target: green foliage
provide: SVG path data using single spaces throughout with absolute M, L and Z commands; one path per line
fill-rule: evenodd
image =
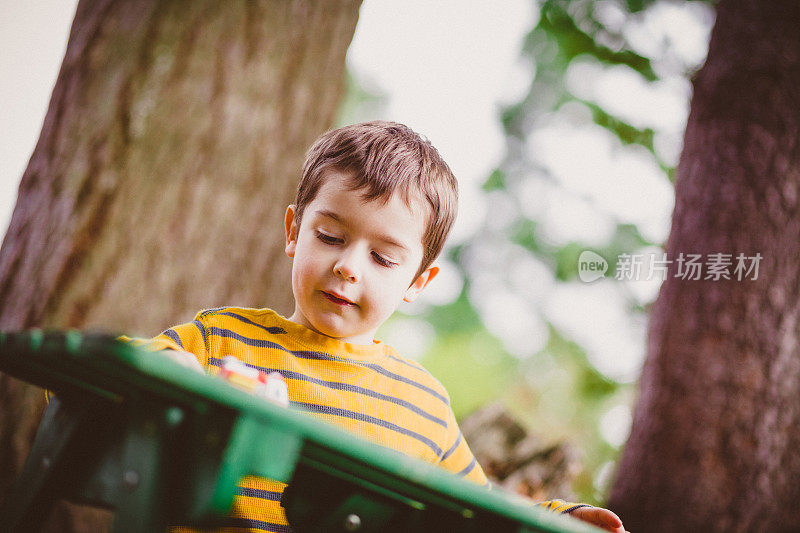
M 591 110 L 593 122 L 599 125 L 614 133 L 617 138 L 624 144 L 638 144 L 648 148 L 652 153 L 653 149 L 654 132 L 651 128 L 639 129 L 612 115 L 596 104 L 583 100 L 578 100 Z
M 449 250 L 448 257 L 459 269 L 466 283 L 456 301 L 421 315 L 435 327 L 436 341 L 421 361 L 449 390 L 455 412 L 460 417 L 490 402 L 501 400 L 523 423 L 545 441 L 567 439 L 582 451 L 584 468 L 574 487 L 580 500 L 599 505 L 604 500 L 609 468 L 616 461 L 620 448 L 603 437 L 602 421 L 612 407 L 633 406 L 634 384 L 617 382 L 600 372 L 591 362 L 585 349 L 550 324 L 547 344 L 541 351 L 523 358 L 512 355 L 502 342 L 487 329 L 469 296 L 473 278 L 487 273 L 471 271 L 470 254 L 488 244 L 483 252 L 513 251 L 507 257 L 526 252 L 547 266 L 555 283 L 575 283 L 579 256 L 585 250 L 593 250 L 607 260 L 612 276 L 619 256 L 659 244 L 648 241 L 635 225 L 618 223 L 607 242 L 587 244 L 578 240 L 566 243 L 552 243 L 542 236 L 543 221 L 525 213 L 537 212 L 525 205 L 519 192 L 528 180 L 542 180 L 556 188 L 557 181 L 526 147 L 528 136 L 547 120 L 553 121 L 569 102 L 585 107 L 592 123 L 601 127 L 622 144 L 640 146 L 649 152 L 669 180 L 675 169 L 660 159 L 655 148 L 658 130 L 638 127 L 595 102 L 572 95 L 566 82 L 567 73 L 574 60 L 589 61 L 605 67 L 625 66 L 638 74 L 647 83 L 659 81 L 659 58 L 643 56 L 626 40 L 625 25 L 647 14 L 647 10 L 664 0 L 607 0 L 603 3 L 620 9 L 626 20 L 614 30 L 605 25 L 599 11 L 600 3 L 590 0 L 545 0 L 541 5 L 541 16 L 524 41 L 521 57 L 535 67 L 527 95 L 501 110 L 499 117 L 507 139 L 507 155 L 486 178 L 482 187 L 488 198 L 509 200 L 498 205 L 513 205 L 510 222 L 499 227 L 482 228 L 475 237 Z M 497 283 L 506 283 L 510 275 L 498 259 Z M 631 317 L 640 317 L 647 307 L 629 302 Z M 350 99 L 376 102 L 366 93 L 356 93 Z M 512 283 L 497 290 L 515 290 Z
M 458 328 L 440 336 L 421 362 L 432 373 L 437 376 L 448 391 L 457 417 L 461 418 L 493 401 L 502 401 L 522 423 L 547 443 L 567 439 L 582 450 L 584 470 L 577 478 L 574 487 L 579 500 L 599 505 L 605 495 L 595 487 L 595 476 L 604 465 L 617 459 L 619 449 L 603 441 L 596 422 L 610 406 L 631 403 L 631 385 L 622 385 L 603 376 L 588 361 L 582 348 L 551 327 L 548 344 L 542 352 L 522 361 L 509 354 L 500 341 L 478 323 L 471 328 Z M 452 311 L 464 304 L 458 303 L 446 307 Z
M 510 241 L 525 248 L 554 269 L 555 279 L 562 281 L 569 281 L 578 278 L 578 259 L 581 253 L 586 250 L 591 250 L 605 258 L 609 263 L 609 269 L 613 272 L 616 268 L 617 259 L 620 254 L 633 252 L 647 246 L 655 245 L 643 237 L 636 226 L 631 224 L 618 224 L 614 233 L 608 243 L 602 247 L 590 246 L 585 243 L 572 241 L 561 246 L 555 246 L 541 239 L 537 234 L 537 222 L 526 218 L 522 218 L 515 222 L 510 237 Z
M 505 172 L 499 169 L 495 169 L 490 175 L 484 183 L 483 188 L 484 191 L 489 192 L 495 190 L 501 190 L 507 188 L 506 181 L 506 177 Z
M 576 343 L 563 336 L 557 330 L 552 329 L 547 351 L 560 360 L 562 360 L 567 364 L 572 364 L 576 365 L 574 376 L 574 386 L 579 397 L 594 402 L 602 402 L 610 395 L 618 391 L 622 385 L 606 377 L 598 371 L 590 364 L 582 347 Z
M 571 242 L 555 250 L 556 266 L 556 278 L 563 281 L 573 279 L 577 277 L 577 269 L 579 254 L 588 247 L 577 242 Z
M 518 102 L 503 109 L 500 118 L 508 139 L 508 157 L 487 177 L 483 190 L 507 194 L 515 204 L 519 202 L 517 191 L 522 179 L 550 179 L 534 157 L 521 151 L 529 134 L 536 129 L 541 119 L 554 116 L 567 102 L 576 102 L 588 110 L 592 121 L 606 130 L 624 145 L 642 145 L 651 155 L 669 180 L 675 170 L 658 157 L 655 148 L 656 130 L 635 126 L 594 102 L 573 96 L 566 85 L 566 75 L 571 63 L 578 58 L 609 66 L 622 65 L 636 72 L 647 82 L 659 80 L 652 59 L 637 53 L 627 42 L 623 34 L 609 29 L 595 16 L 596 3 L 586 0 L 547 0 L 542 4 L 540 20 L 527 36 L 522 53 L 536 66 L 529 93 Z M 589 360 L 584 349 L 551 326 L 549 341 L 542 352 L 516 363 L 516 377 L 495 392 L 533 431 L 547 439 L 568 439 L 582 450 L 585 467 L 574 487 L 580 499 L 593 503 L 602 503 L 610 469 L 618 457 L 619 449 L 605 440 L 601 430 L 602 417 L 614 406 L 624 405 L 632 407 L 634 385 L 614 381 L 597 370 Z M 646 239 L 635 225 L 618 223 L 608 242 L 599 246 L 577 241 L 557 245 L 544 239 L 539 230 L 541 221 L 520 215 L 503 234 L 509 243 L 523 248 L 550 267 L 556 282 L 571 282 L 577 279 L 578 258 L 581 252 L 591 249 L 608 260 L 610 273 L 616 272 L 617 257 L 655 244 Z M 616 2 L 633 17 L 651 7 L 657 0 Z M 632 313 L 646 312 L 637 303 L 629 306 Z M 528 177 L 519 167 L 528 168 L 536 178 Z
M 602 65 L 627 67 L 638 73 L 645 81 L 652 82 L 659 80 L 651 59 L 636 52 L 627 42 L 623 34 L 608 28 L 596 16 L 597 3 L 589 0 L 547 0 L 542 4 L 540 20 L 527 36 L 522 52 L 536 65 L 536 75 L 529 94 L 518 103 L 507 106 L 501 113 L 501 121 L 508 136 L 523 139 L 536 127 L 536 120 L 538 116 L 559 108 L 569 102 L 580 102 L 590 111 L 593 122 L 609 131 L 624 144 L 635 144 L 647 148 L 670 181 L 675 172 L 673 167 L 659 159 L 654 147 L 654 131 L 648 128 L 640 129 L 613 115 L 596 103 L 575 97 L 566 87 L 565 82 L 567 71 L 572 62 L 579 58 L 588 58 Z M 630 17 L 645 10 L 659 0 L 628 1 L 623 8 L 627 8 Z
M 671 181 L 674 173 L 674 168 L 662 161 L 658 156 L 655 150 L 654 143 L 654 130 L 650 128 L 640 129 L 633 126 L 621 119 L 612 115 L 596 104 L 585 100 L 576 99 L 591 111 L 593 122 L 611 132 L 625 145 L 635 144 L 645 147 L 653 156 L 661 169 Z
M 458 298 L 453 302 L 447 305 L 438 307 L 433 311 L 426 315 L 426 320 L 433 325 L 436 331 L 440 335 L 451 335 L 464 332 L 472 332 L 482 328 L 482 322 L 476 311 L 470 302 L 467 296 L 467 292 L 469 286 L 467 282 Z
M 516 379 L 510 382 L 500 397 L 519 420 L 538 436 L 548 442 L 566 440 L 578 447 L 582 455 L 583 471 L 577 477 L 573 487 L 579 500 L 595 504 L 601 504 L 605 496 L 602 488 L 595 487 L 596 477 L 606 464 L 616 461 L 620 450 L 603 439 L 600 431 L 599 422 L 606 411 L 616 405 L 632 405 L 632 385 L 618 383 L 603 376 L 588 361 L 584 350 L 551 327 L 548 344 L 542 352 L 518 364 Z
M 438 377 L 449 393 L 455 414 L 460 418 L 496 399 L 499 391 L 503 391 L 515 374 L 517 361 L 505 351 L 501 342 L 482 328 L 477 328 L 471 331 L 464 330 L 441 336 L 423 360 L 423 365 L 434 375 Z
M 594 18 L 591 9 L 586 12 L 586 25 L 593 29 L 592 34 L 582 31 L 568 10 L 572 3 L 561 0 L 549 0 L 542 5 L 540 21 L 535 31 L 540 31 L 546 34 L 545 42 L 554 42 L 559 51 L 558 56 L 553 62 L 556 67 L 564 70 L 572 60 L 581 55 L 587 54 L 606 64 L 613 65 L 625 65 L 640 73 L 646 80 L 655 81 L 657 77 L 648 58 L 642 56 L 629 49 L 614 50 L 598 43 L 598 34 L 606 28 Z
M 526 218 L 521 218 L 515 222 L 510 235 L 511 242 L 522 246 L 537 255 L 546 257 L 552 253 L 552 249 L 537 236 L 537 222 Z
M 614 259 L 622 253 L 628 253 L 647 246 L 651 246 L 655 243 L 650 242 L 641 235 L 637 226 L 630 224 L 618 224 L 615 232 L 608 245 L 602 252 L 607 253 L 609 259 Z

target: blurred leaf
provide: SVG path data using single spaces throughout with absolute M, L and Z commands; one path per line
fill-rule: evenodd
M 620 384 L 613 380 L 608 378 L 601 373 L 589 362 L 585 350 L 577 343 L 563 335 L 557 328 L 551 327 L 551 332 L 548 350 L 566 364 L 572 364 L 578 367 L 575 382 L 576 391 L 582 400 L 594 403 L 603 402 L 607 396 L 613 394 L 619 390 Z
M 576 278 L 578 273 L 577 269 L 579 256 L 583 251 L 587 249 L 586 245 L 575 242 L 571 242 L 558 249 L 555 255 L 556 259 L 556 278 L 562 281 L 564 281 Z
M 506 135 L 515 137 L 520 139 L 524 138 L 526 132 L 524 127 L 524 123 L 526 106 L 526 102 L 524 101 L 516 104 L 504 107 L 501 112 L 500 121 Z
M 628 11 L 632 13 L 636 13 L 644 10 L 648 6 L 653 3 L 653 0 L 627 0 L 625 1 Z
M 467 293 L 469 285 L 469 281 L 467 280 L 458 298 L 453 302 L 444 306 L 437 307 L 435 310 L 427 314 L 425 318 L 435 329 L 439 336 L 448 336 L 462 332 L 471 332 L 483 328 L 483 323 L 467 297 Z
M 613 271 L 616 267 L 618 256 L 624 253 L 633 253 L 638 250 L 645 247 L 655 246 L 656 244 L 644 238 L 639 231 L 637 226 L 633 224 L 618 224 L 614 233 L 608 246 L 597 252 L 609 261 L 609 268 Z
M 582 367 L 582 372 L 580 378 L 581 393 L 583 397 L 587 397 L 599 399 L 603 398 L 616 392 L 619 387 L 618 383 L 607 378 L 590 365 L 586 365 Z
M 655 155 L 653 144 L 654 132 L 651 128 L 639 129 L 605 111 L 601 107 L 594 103 L 583 100 L 577 100 L 591 110 L 593 122 L 612 132 L 624 145 L 637 144 L 646 148 Z
M 526 218 L 521 218 L 514 224 L 510 238 L 512 242 L 522 246 L 534 253 L 540 255 L 550 255 L 546 246 L 541 243 L 536 234 L 537 222 Z
M 506 189 L 506 181 L 505 183 L 506 176 L 504 172 L 499 169 L 495 169 L 490 175 L 484 183 L 482 189 L 487 192 L 496 190 L 501 189 Z
M 654 143 L 654 130 L 650 128 L 640 129 L 610 114 L 597 104 L 579 99 L 574 99 L 587 107 L 591 111 L 593 122 L 611 132 L 625 145 L 635 144 L 644 147 L 652 154 L 660 168 L 672 182 L 671 176 L 674 172 L 674 168 L 660 160 L 655 150 Z
M 542 6 L 541 11 L 542 15 L 537 27 L 545 31 L 558 45 L 561 57 L 559 65 L 564 70 L 573 59 L 583 54 L 591 55 L 601 62 L 613 65 L 626 65 L 635 70 L 649 81 L 655 81 L 658 77 L 653 70 L 649 59 L 630 50 L 624 50 L 616 51 L 598 43 L 594 36 L 589 35 L 580 29 L 566 9 L 567 2 L 556 0 L 548 0 Z

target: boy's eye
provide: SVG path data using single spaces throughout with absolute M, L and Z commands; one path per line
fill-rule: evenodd
M 343 239 L 338 238 L 324 233 L 317 231 L 317 238 L 323 242 L 327 244 L 339 244 L 343 242 Z
M 392 267 L 397 266 L 398 263 L 393 262 L 385 258 L 376 252 L 372 252 L 372 255 L 375 261 L 382 266 L 387 267 Z

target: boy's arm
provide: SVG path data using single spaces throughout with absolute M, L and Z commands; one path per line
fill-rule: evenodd
M 151 339 L 133 339 L 123 336 L 118 339 L 125 341 L 149 351 L 162 351 L 164 355 L 183 365 L 200 371 L 209 364 L 210 358 L 208 347 L 208 338 L 206 327 L 198 315 L 193 322 L 172 327 Z
M 122 342 L 126 342 L 149 351 L 161 351 L 165 356 L 182 365 L 200 372 L 204 372 L 203 368 L 208 365 L 209 356 L 206 331 L 199 314 L 193 322 L 169 328 L 154 338 L 149 339 L 133 338 L 123 335 L 116 338 Z M 44 392 L 46 404 L 50 403 L 53 393 L 46 388 Z
M 463 478 L 484 486 L 489 486 L 489 482 L 481 467 L 474 456 L 462 434 L 456 421 L 452 410 L 448 405 L 447 427 L 443 441 L 442 453 L 439 459 L 439 466 Z
M 626 533 L 621 520 L 616 514 L 607 509 L 584 504 L 566 502 L 562 500 L 555 499 L 548 501 L 541 502 L 536 504 L 548 510 L 562 514 L 567 514 L 588 523 L 611 532 L 618 533 Z

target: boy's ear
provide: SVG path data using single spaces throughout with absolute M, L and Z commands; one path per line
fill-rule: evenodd
M 435 278 L 439 271 L 439 267 L 435 265 L 431 265 L 415 279 L 407 290 L 403 299 L 406 302 L 413 302 L 419 295 L 428 283 Z
M 294 257 L 297 243 L 297 238 L 298 230 L 296 216 L 296 205 L 292 204 L 287 207 L 285 215 L 285 227 L 286 239 L 285 252 L 288 257 L 292 258 Z

